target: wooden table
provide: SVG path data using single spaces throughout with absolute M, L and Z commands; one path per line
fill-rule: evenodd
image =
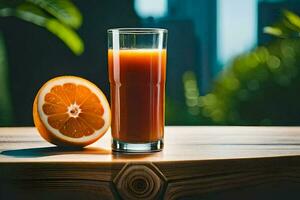
M 27 128 L 0 128 L 0 199 L 124 199 L 277 199 L 300 199 L 300 127 L 166 127 L 165 142 L 165 149 L 161 152 L 150 154 L 115 154 L 110 151 L 110 132 L 96 143 L 82 150 L 68 149 L 60 149 L 46 142 L 40 137 L 35 128 L 29 127 Z

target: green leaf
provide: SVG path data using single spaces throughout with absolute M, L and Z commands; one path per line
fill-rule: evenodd
M 30 22 L 39 26 L 45 27 L 46 22 L 48 19 L 45 13 L 39 8 L 32 4 L 26 3 L 24 3 L 13 10 L 13 15 L 19 18 L 28 22 Z
M 290 24 L 295 25 L 293 26 L 297 27 L 298 31 L 300 31 L 300 17 L 294 13 L 287 10 L 283 11 L 283 14 Z
M 281 37 L 283 36 L 283 32 L 280 28 L 276 27 L 266 26 L 268 27 L 264 27 L 263 31 L 264 33 L 276 36 Z
M 6 17 L 9 16 L 14 16 L 37 25 L 45 28 L 52 33 L 58 37 L 71 49 L 74 54 L 79 55 L 83 53 L 84 49 L 84 45 L 82 40 L 81 39 L 73 29 L 62 23 L 56 19 L 48 16 L 44 11 L 35 5 L 30 3 L 23 3 L 15 9 L 13 8 L 6 8 L 0 9 L 0 16 Z
M 62 40 L 63 40 L 68 47 L 77 55 L 78 55 L 82 54 L 84 50 L 84 46 L 82 41 L 80 37 L 71 29 L 65 25 L 59 22 L 58 20 L 54 19 L 49 19 L 46 24 L 46 28 L 51 32 L 57 36 Z
M 26 11 L 40 16 L 46 17 L 50 17 L 50 16 L 46 14 L 44 10 L 43 10 L 39 7 L 31 3 L 25 2 L 21 4 L 16 7 L 17 11 L 18 10 Z
M 84 46 L 82 41 L 80 37 L 78 36 L 76 32 L 66 25 L 65 25 L 56 19 L 52 18 L 48 18 L 44 12 L 40 9 L 32 4 L 26 4 L 18 7 L 18 9 L 24 11 L 28 11 L 26 17 L 28 16 L 28 12 L 35 15 L 35 17 L 29 16 L 32 18 L 28 20 L 35 20 L 35 23 L 41 26 L 43 26 L 52 33 L 56 35 L 58 37 L 77 55 L 78 55 L 82 54 L 84 50 Z M 23 11 L 23 18 L 25 13 Z M 43 19 L 40 18 L 42 17 Z
M 72 27 L 76 29 L 80 27 L 82 23 L 82 16 L 80 12 L 74 4 L 69 0 L 25 0 L 32 3 L 40 7 L 67 25 Z
M 282 12 L 283 18 L 279 21 L 271 26 L 269 26 L 265 27 L 263 31 L 268 34 L 279 37 L 284 38 L 299 38 L 300 28 L 300 17 L 297 15 L 289 11 L 285 10 Z
M 7 60 L 4 41 L 4 40 L 2 35 L 0 31 L 0 126 L 7 126 L 12 124 L 13 114 L 11 99 L 11 97 L 9 89 L 8 70 Z

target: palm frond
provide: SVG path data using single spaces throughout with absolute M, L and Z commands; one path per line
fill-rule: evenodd
M 8 7 L 4 7 L 0 8 L 0 17 L 14 16 L 25 21 L 30 22 L 37 25 L 45 28 L 59 38 L 71 49 L 74 54 L 79 55 L 84 51 L 84 46 L 83 42 L 76 32 L 70 27 L 57 19 L 52 17 L 42 9 L 36 5 L 28 2 L 20 3 L 16 8 Z
M 45 26 L 47 29 L 48 30 L 54 34 L 62 40 L 63 40 L 66 45 L 77 55 L 78 55 L 82 54 L 84 50 L 84 46 L 83 42 L 76 32 L 75 32 L 67 26 L 59 22 L 58 20 L 54 19 L 49 19 L 51 20 L 47 20 L 46 26 Z
M 82 23 L 82 16 L 80 12 L 74 4 L 69 0 L 26 0 L 26 1 L 36 5 L 43 9 L 67 25 L 72 27 L 76 29 L 80 27 Z

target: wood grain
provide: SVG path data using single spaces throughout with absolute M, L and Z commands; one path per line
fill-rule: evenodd
M 194 160 L 223 159 L 243 158 L 266 157 L 300 155 L 300 128 L 296 127 L 291 127 L 287 128 L 283 127 L 167 127 L 165 137 L 165 147 L 164 151 L 152 154 L 138 154 L 132 155 L 116 154 L 112 154 L 110 146 L 111 137 L 109 132 L 97 142 L 82 150 L 60 149 L 48 143 L 41 138 L 35 128 L 27 127 L 29 128 L 0 128 L 0 162 L 79 162 L 112 162 L 143 161 L 171 161 Z
M 279 198 L 278 191 L 280 191 L 288 197 L 292 195 L 300 195 L 300 127 L 166 127 L 165 144 L 165 149 L 161 152 L 150 154 L 124 154 L 112 153 L 110 147 L 110 132 L 94 144 L 81 150 L 77 149 L 66 149 L 58 148 L 44 141 L 38 134 L 35 128 L 0 128 L 0 200 L 9 197 L 13 199 L 30 199 L 34 198 L 51 199 L 61 197 L 76 199 L 123 199 L 206 199 L 212 197 L 216 199 L 240 199 L 243 193 L 239 196 L 235 195 L 243 188 L 247 188 L 244 193 L 269 191 L 267 196 L 273 199 Z M 257 194 L 254 199 L 265 199 L 266 195 Z M 285 185 L 295 189 L 288 193 Z M 271 188 L 276 184 L 276 191 Z M 50 191 L 51 195 L 44 195 Z M 268 188 L 264 190 L 256 188 Z M 235 191 L 227 193 L 223 191 Z

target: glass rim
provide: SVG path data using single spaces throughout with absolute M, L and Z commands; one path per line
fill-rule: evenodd
M 152 34 L 167 33 L 168 31 L 167 29 L 159 28 L 112 28 L 107 30 L 108 33 L 114 33 L 129 34 Z

